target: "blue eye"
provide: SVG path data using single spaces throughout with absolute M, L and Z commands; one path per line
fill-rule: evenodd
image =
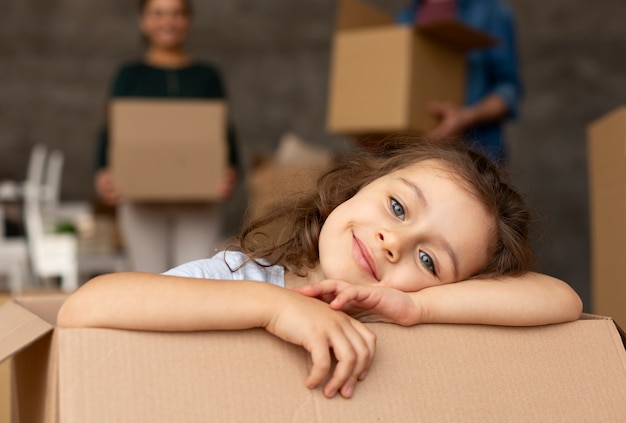
M 436 274 L 435 270 L 435 266 L 434 262 L 430 256 L 426 253 L 422 251 L 419 252 L 419 257 L 420 261 L 431 273 Z
M 404 208 L 398 201 L 391 197 L 390 201 L 390 205 L 392 213 L 397 217 L 402 220 L 404 220 L 405 216 L 405 212 Z

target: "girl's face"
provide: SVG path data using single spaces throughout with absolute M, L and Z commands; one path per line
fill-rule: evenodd
M 407 292 L 417 291 L 427 287 L 455 282 L 469 278 L 481 270 L 488 261 L 489 242 L 495 223 L 494 217 L 490 215 L 480 201 L 457 182 L 440 162 L 433 160 L 426 160 L 377 179 L 363 188 L 353 197 L 336 208 L 328 217 L 321 231 L 319 242 L 320 270 L 324 279 L 338 279 L 354 284 L 381 285 L 395 288 Z
M 172 49 L 181 48 L 187 36 L 190 25 L 190 19 L 186 7 L 186 3 L 182 0 L 150 0 L 147 3 L 140 17 L 139 24 L 141 30 L 151 46 L 164 49 Z

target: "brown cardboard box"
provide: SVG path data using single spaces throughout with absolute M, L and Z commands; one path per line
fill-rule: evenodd
M 263 215 L 286 200 L 290 201 L 314 189 L 318 178 L 332 161 L 332 153 L 328 150 L 311 143 L 305 141 L 295 134 L 287 133 L 282 136 L 278 147 L 273 156 L 257 160 L 250 173 L 247 181 L 249 192 L 249 200 L 247 218 L 253 219 Z M 264 230 L 274 236 L 282 228 L 279 222 L 272 230 Z
M 433 100 L 447 101 L 461 105 L 464 99 L 465 75 L 465 54 L 468 49 L 493 45 L 493 39 L 455 20 L 438 20 L 417 28 L 395 24 L 391 16 L 359 0 L 340 0 L 332 48 L 327 125 L 330 132 L 344 134 L 385 133 L 403 131 L 425 131 L 434 127 L 437 122 L 427 111 L 426 105 Z
M 11 359 L 0 363 L 0 423 L 9 423 L 11 414 L 11 380 L 10 376 L 11 372 Z M 0 296 L 0 306 L 7 301 L 9 301 L 11 297 L 8 293 L 3 295 L 3 292 Z
M 326 399 L 319 388 L 310 390 L 303 385 L 311 362 L 305 350 L 276 338 L 262 330 L 166 333 L 96 329 L 54 329 L 55 313 L 63 297 L 43 298 L 19 298 L 0 307 L 0 359 L 13 356 L 16 370 L 18 412 L 22 422 L 206 422 L 355 422 L 359 421 L 412 422 L 626 422 L 626 352 L 617 327 L 611 319 L 586 315 L 577 322 L 530 328 L 515 328 L 469 325 L 423 325 L 407 328 L 389 324 L 368 324 L 378 335 L 377 355 L 366 380 L 359 383 L 353 399 Z
M 293 200 L 293 196 L 299 196 L 312 190 L 315 186 L 316 180 L 324 169 L 320 167 L 312 167 L 292 165 L 279 166 L 271 162 L 258 164 L 252 172 L 248 183 L 250 192 L 249 209 L 249 217 L 254 218 L 258 217 L 262 215 L 285 200 Z
M 223 101 L 199 100 L 120 99 L 115 99 L 110 106 L 111 143 L 110 158 L 115 186 L 124 198 L 145 201 L 196 201 L 219 200 L 218 184 L 224 179 L 227 163 L 226 124 L 226 106 Z
M 590 197 L 592 277 L 592 309 L 594 313 L 610 315 L 622 325 L 626 324 L 626 146 L 626 106 L 622 106 L 591 123 L 588 128 L 587 140 L 588 146 L 588 167 Z
M 280 165 L 271 160 L 257 164 L 250 174 L 248 179 L 249 197 L 246 219 L 251 220 L 263 216 L 268 212 L 306 194 L 315 188 L 316 182 L 324 168 L 315 166 L 289 165 Z M 263 233 L 266 237 L 255 237 L 256 242 L 262 243 L 266 242 L 270 245 L 276 245 L 281 238 L 281 234 L 287 223 L 282 220 L 260 228 L 259 232 Z

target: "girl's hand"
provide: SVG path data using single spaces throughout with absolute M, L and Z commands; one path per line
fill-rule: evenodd
M 309 285 L 299 289 L 300 293 L 310 297 L 318 298 L 328 303 L 333 310 L 342 310 L 363 322 L 385 322 L 408 326 L 418 324 L 424 321 L 423 316 L 424 311 L 419 302 L 408 294 L 393 288 L 378 286 L 353 285 L 343 281 L 327 279 L 317 284 Z
M 333 310 L 325 303 L 316 299 L 303 296 L 295 292 L 285 290 L 287 297 L 266 326 L 266 330 L 288 342 L 300 345 L 310 352 L 313 364 L 305 385 L 310 388 L 316 387 L 326 378 L 331 368 L 331 348 L 337 361 L 334 372 L 322 390 L 327 397 L 332 397 L 338 392 L 347 399 L 352 396 L 356 382 L 364 379 L 374 357 L 376 336 L 360 322 L 339 311 Z

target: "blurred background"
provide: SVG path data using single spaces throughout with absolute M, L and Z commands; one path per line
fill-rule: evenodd
M 538 269 L 567 281 L 579 292 L 589 310 L 590 253 L 586 143 L 586 125 L 626 102 L 626 38 L 623 27 L 626 5 L 625 0 L 553 0 L 549 2 L 508 1 L 516 13 L 522 77 L 525 91 L 519 119 L 507 127 L 510 156 L 509 168 L 516 186 L 526 194 L 537 219 L 535 243 L 539 259 Z M 66 153 L 61 198 L 68 201 L 92 201 L 95 197 L 92 181 L 95 164 L 97 131 L 103 119 L 105 98 L 118 63 L 138 57 L 144 49 L 136 26 L 137 6 L 134 0 L 59 0 L 47 2 L 36 0 L 4 0 L 0 23 L 0 178 L 23 179 L 33 144 L 42 143 Z M 244 162 L 249 166 L 255 156 L 272 153 L 284 133 L 294 133 L 311 143 L 333 149 L 347 146 L 347 139 L 329 134 L 325 128 L 329 59 L 336 4 L 335 0 L 245 0 L 211 1 L 197 1 L 188 49 L 198 58 L 213 62 L 223 71 Z M 229 230 L 236 230 L 247 194 L 243 183 L 229 204 Z M 393 14 L 407 2 L 402 0 L 369 0 L 373 4 Z

